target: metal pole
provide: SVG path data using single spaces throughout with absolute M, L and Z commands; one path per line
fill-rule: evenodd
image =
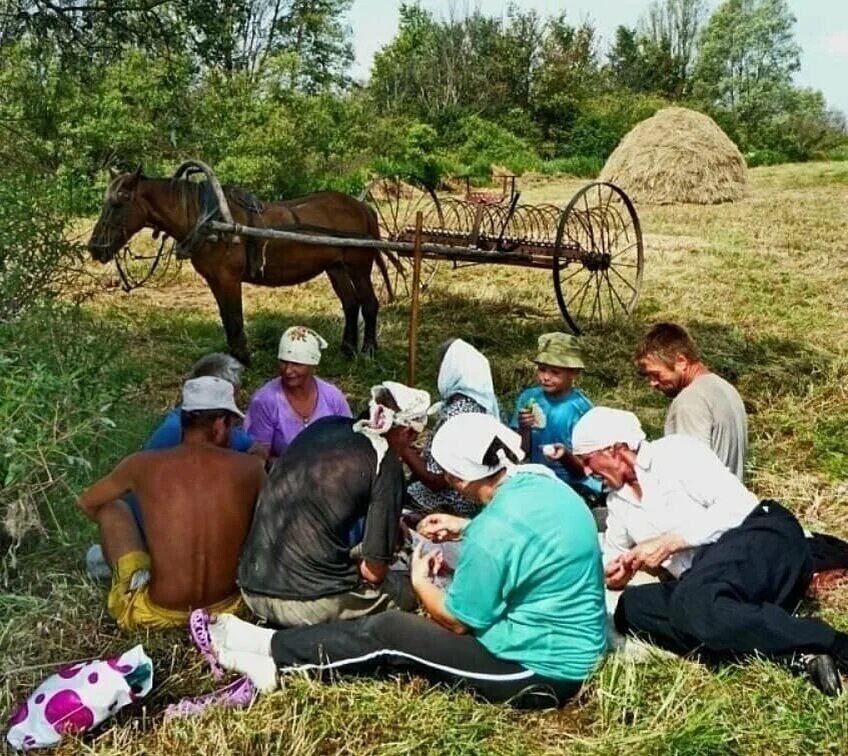
M 411 308 L 409 324 L 408 349 L 407 386 L 415 387 L 416 378 L 417 332 L 419 313 L 420 282 L 421 274 L 422 252 L 422 237 L 423 215 L 422 211 L 418 211 L 416 215 L 414 243 L 413 248 L 413 258 L 411 304 Z

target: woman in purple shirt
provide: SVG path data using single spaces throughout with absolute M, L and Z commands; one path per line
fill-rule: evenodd
M 259 389 L 251 399 L 244 423 L 245 428 L 254 442 L 267 448 L 271 464 L 304 428 L 321 418 L 331 416 L 352 417 L 351 411 L 344 395 L 336 386 L 315 376 L 313 368 L 319 364 L 322 350 L 326 348 L 327 342 L 313 330 L 302 326 L 292 326 L 286 330 L 281 339 L 278 353 L 280 377 L 272 380 Z

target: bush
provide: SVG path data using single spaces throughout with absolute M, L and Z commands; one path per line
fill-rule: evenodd
M 596 178 L 602 169 L 605 162 L 603 158 L 596 156 L 577 156 L 543 161 L 540 167 L 541 172 L 546 175 L 557 174 L 563 174 L 580 178 Z
M 838 147 L 835 147 L 827 151 L 824 156 L 826 160 L 835 161 L 848 161 L 848 144 L 845 144 Z
M 76 276 L 84 251 L 82 243 L 67 240 L 71 220 L 66 210 L 67 195 L 54 180 L 41 177 L 18 175 L 0 176 L 0 320 L 14 318 L 28 307 L 54 298 L 63 286 Z
M 375 172 L 382 175 L 396 174 L 414 176 L 430 188 L 435 189 L 445 174 L 451 172 L 452 166 L 448 156 L 441 151 L 437 131 L 428 124 L 415 122 L 407 127 L 401 140 L 394 148 L 390 144 L 384 147 L 384 156 L 376 160 L 374 164 Z
M 17 543 L 32 529 L 42 530 L 45 514 L 56 531 L 62 532 L 65 518 L 56 513 L 56 505 L 64 499 L 65 507 L 80 489 L 91 482 L 91 471 L 104 437 L 113 426 L 107 412 L 118 393 L 105 373 L 121 345 L 117 335 L 94 331 L 72 307 L 32 307 L 14 322 L 0 323 L 0 425 L 4 430 L 0 443 L 0 511 L 3 529 Z
M 557 156 L 584 155 L 600 156 L 604 159 L 609 156 L 621 140 L 636 124 L 653 115 L 659 110 L 670 104 L 660 97 L 634 94 L 630 92 L 614 92 L 579 104 L 569 103 L 568 113 L 564 113 L 563 124 L 569 124 L 555 135 Z
M 488 182 L 491 178 L 492 165 L 502 166 L 519 175 L 527 171 L 537 169 L 540 165 L 539 157 L 529 145 L 510 131 L 492 122 L 476 116 L 471 116 L 461 121 L 458 136 L 460 141 L 451 153 L 461 173 L 470 175 L 473 180 Z
M 762 166 L 776 165 L 791 162 L 789 156 L 782 152 L 770 149 L 764 149 L 760 150 L 756 150 L 746 153 L 745 157 L 748 167 L 751 168 Z

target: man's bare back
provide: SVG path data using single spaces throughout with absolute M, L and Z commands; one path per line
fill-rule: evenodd
M 108 475 L 96 483 L 80 497 L 79 506 L 103 528 L 105 516 L 110 515 L 112 537 L 108 555 L 113 566 L 124 553 L 143 548 L 140 536 L 129 512 L 105 506 L 132 490 L 138 498 L 146 531 L 151 563 L 151 580 L 148 591 L 152 601 L 163 608 L 180 610 L 211 605 L 233 594 L 240 552 L 251 522 L 254 506 L 265 477 L 262 461 L 256 456 L 236 452 L 195 439 L 172 449 L 141 452 L 127 457 Z
M 256 500 L 264 480 L 263 466 L 258 458 L 211 445 L 182 445 L 169 450 L 142 452 L 126 460 L 131 463 L 132 487 L 138 498 L 145 526 L 152 565 L 149 593 L 152 600 L 161 607 L 178 609 L 211 605 L 233 594 L 239 557 L 251 521 Z

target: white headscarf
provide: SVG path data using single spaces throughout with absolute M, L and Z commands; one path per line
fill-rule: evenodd
M 369 418 L 354 423 L 354 430 L 366 436 L 374 448 L 377 455 L 377 473 L 379 473 L 382 460 L 389 447 L 384 435 L 393 427 L 398 426 L 411 428 L 420 433 L 426 427 L 428 409 L 430 405 L 430 396 L 428 392 L 411 388 L 395 381 L 387 381 L 371 388 L 371 399 L 369 403 Z M 378 403 L 376 399 L 382 389 L 388 390 L 399 408 L 397 411 Z
M 500 417 L 499 405 L 495 394 L 489 361 L 483 354 L 462 339 L 456 339 L 449 346 L 443 357 L 438 375 L 437 386 L 443 403 L 453 395 L 460 394 L 473 400 L 483 407 L 487 413 L 496 418 Z M 441 403 L 433 409 L 437 410 L 441 407 Z
M 285 331 L 280 339 L 278 351 L 278 360 L 314 366 L 320 364 L 321 353 L 329 344 L 315 331 L 304 326 L 292 326 Z
M 636 415 L 630 412 L 606 407 L 594 407 L 581 417 L 574 427 L 572 434 L 572 453 L 577 454 L 587 454 L 622 443 L 627 445 L 631 450 L 636 450 L 646 437 L 639 420 Z
M 491 466 L 483 463 L 484 456 L 497 437 L 519 462 L 524 458 L 520 435 L 505 426 L 492 416 L 481 413 L 465 413 L 448 419 L 435 434 L 431 447 L 431 454 L 438 465 L 447 473 L 461 480 L 470 482 L 491 476 L 501 470 L 506 470 L 507 477 L 518 474 L 537 474 L 554 478 L 555 474 L 543 465 L 518 465 L 509 460 L 503 450 L 499 452 L 497 463 Z

